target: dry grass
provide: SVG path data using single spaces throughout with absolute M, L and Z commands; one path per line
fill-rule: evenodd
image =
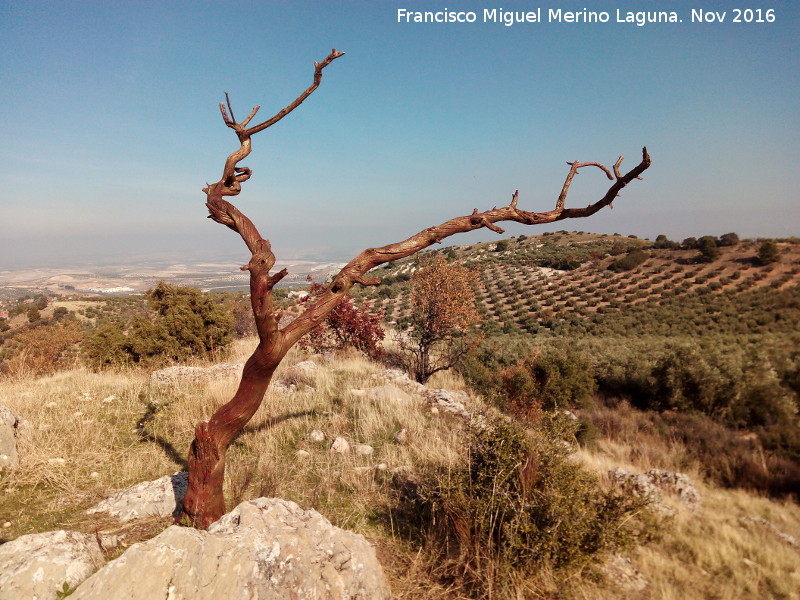
M 388 508 L 392 499 L 391 468 L 451 465 L 464 459 L 463 436 L 460 420 L 444 413 L 434 413 L 425 401 L 385 382 L 382 365 L 351 355 L 328 362 L 316 357 L 318 369 L 301 372 L 291 366 L 309 357 L 293 350 L 276 376 L 298 384 L 299 390 L 290 394 L 271 390 L 258 413 L 230 449 L 225 491 L 229 505 L 261 495 L 283 497 L 320 511 L 335 524 L 362 533 L 375 542 L 397 598 L 459 598 L 459 592 L 429 578 L 432 569 L 418 549 L 395 535 Z M 0 523 L 10 523 L 0 534 L 5 541 L 27 533 L 65 527 L 87 531 L 114 530 L 125 535 L 128 543 L 153 536 L 167 525 L 168 520 L 146 520 L 122 527 L 85 514 L 85 510 L 116 489 L 180 470 L 196 425 L 231 397 L 238 382 L 235 376 L 200 384 L 150 385 L 148 373 L 136 371 L 94 373 L 76 370 L 42 378 L 0 382 L 0 402 L 31 423 L 19 471 L 1 473 Z M 800 598 L 800 552 L 761 524 L 741 519 L 748 516 L 763 517 L 784 532 L 800 539 L 800 508 L 793 502 L 779 502 L 704 485 L 697 470 L 688 469 L 703 495 L 703 506 L 696 512 L 680 511 L 660 539 L 638 549 L 631 558 L 648 585 L 641 593 L 622 589 L 586 572 L 572 574 L 566 581 L 544 572 L 533 581 L 519 581 L 519 597 L 626 598 L 667 599 Z M 685 470 L 686 460 L 681 448 L 651 439 L 634 450 L 632 445 L 601 440 L 595 451 L 581 451 L 578 456 L 591 469 L 602 472 L 620 466 L 639 472 L 651 468 Z M 330 445 L 337 436 L 373 447 L 372 455 L 330 453 Z M 439 373 L 429 386 L 464 390 L 464 383 L 453 373 Z M 243 361 L 255 342 L 237 342 L 229 361 Z M 312 442 L 307 435 L 316 428 L 325 432 L 326 441 Z M 408 441 L 399 444 L 395 436 L 405 428 Z M 143 429 L 137 425 L 149 414 Z
M 704 483 L 698 467 L 689 460 L 682 446 L 645 435 L 640 440 L 623 443 L 602 439 L 593 451 L 581 450 L 577 455 L 586 466 L 600 473 L 619 467 L 635 472 L 643 472 L 653 468 L 681 471 L 689 475 L 697 486 L 703 500 L 699 510 L 691 511 L 677 503 L 671 503 L 678 511 L 661 538 L 636 550 L 632 556 L 634 566 L 649 584 L 644 591 L 626 593 L 625 598 L 685 600 L 760 598 L 800 599 L 800 549 L 792 546 L 763 524 L 747 519 L 753 517 L 767 520 L 779 530 L 800 540 L 800 506 L 793 500 L 779 501 L 762 497 L 740 490 L 725 490 Z M 582 583 L 584 597 L 606 599 L 621 597 L 618 589 L 593 588 Z

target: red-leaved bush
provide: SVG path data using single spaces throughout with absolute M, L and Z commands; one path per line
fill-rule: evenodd
M 302 348 L 316 352 L 323 352 L 348 348 L 354 348 L 374 358 L 382 357 L 384 352 L 379 344 L 384 338 L 384 331 L 382 325 L 383 315 L 381 311 L 373 313 L 369 311 L 370 305 L 366 303 L 363 308 L 357 307 L 353 302 L 352 296 L 346 294 L 328 315 L 325 321 L 310 331 L 300 342 Z M 313 298 L 320 293 L 324 286 L 312 282 L 309 294 L 305 301 Z

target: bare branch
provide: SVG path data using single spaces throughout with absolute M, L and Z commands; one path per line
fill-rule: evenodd
M 487 228 L 498 233 L 504 232 L 496 223 L 511 221 L 529 225 L 588 216 L 609 205 L 624 187 L 650 166 L 650 157 L 644 148 L 642 162 L 624 176 L 619 173 L 622 157 L 614 165 L 615 181 L 600 200 L 584 208 L 566 209 L 564 203 L 572 180 L 583 166 L 593 166 L 601 169 L 613 180 L 610 171 L 599 163 L 570 162 L 570 169 L 554 210 L 542 213 L 523 211 L 518 208 L 519 193 L 515 190 L 509 205 L 451 219 L 438 226 L 427 228 L 401 242 L 364 250 L 344 267 L 322 293 L 308 303 L 303 313 L 291 323 L 280 329 L 273 303 L 272 288 L 287 275 L 286 269 L 270 274 L 276 260 L 268 240 L 262 238 L 254 224 L 224 197 L 238 195 L 242 184 L 252 176 L 251 169 L 237 165 L 251 152 L 251 136 L 276 123 L 300 105 L 320 85 L 323 69 L 344 54 L 333 49 L 326 59 L 315 64 L 313 83 L 291 103 L 271 118 L 251 128 L 246 128 L 260 108 L 255 106 L 243 123 L 236 123 L 228 93 L 220 108 L 224 123 L 236 132 L 240 147 L 226 158 L 222 179 L 204 188 L 209 218 L 237 232 L 251 251 L 251 260 L 241 268 L 250 274 L 251 303 L 259 338 L 258 346 L 245 365 L 239 386 L 233 398 L 216 412 L 207 423 L 198 423 L 189 455 L 189 487 L 183 502 L 184 511 L 196 526 L 207 527 L 224 513 L 223 487 L 226 451 L 229 445 L 260 406 L 275 370 L 290 348 L 329 314 L 354 284 L 376 285 L 380 279 L 367 277 L 366 273 L 380 264 L 406 257 L 458 233 Z
M 279 121 L 300 105 L 309 95 L 315 91 L 320 84 L 322 76 L 322 70 L 330 64 L 334 60 L 344 55 L 344 53 L 338 51 L 334 48 L 328 56 L 321 62 L 315 62 L 314 82 L 293 102 L 266 121 L 249 129 L 247 129 L 245 133 L 250 136 L 263 130 L 273 125 Z
M 600 200 L 584 208 L 566 209 L 563 205 L 572 178 L 579 168 L 586 166 L 597 166 L 608 174 L 608 169 L 597 163 L 585 163 L 573 162 L 565 184 L 566 192 L 563 188 L 555 210 L 541 213 L 520 210 L 517 206 L 519 194 L 516 190 L 509 206 L 480 213 L 475 209 L 472 214 L 451 219 L 436 227 L 428 228 L 401 242 L 364 250 L 340 271 L 329 286 L 306 310 L 315 311 L 316 305 L 330 302 L 330 296 L 339 297 L 345 293 L 369 271 L 382 264 L 412 255 L 453 235 L 486 227 L 494 231 L 503 231 L 496 223 L 506 221 L 513 221 L 528 225 L 549 223 L 570 218 L 577 218 L 589 216 L 609 205 L 624 187 L 648 168 L 652 162 L 647 149 L 643 148 L 641 162 L 628 173 L 618 178 Z M 282 330 L 290 346 L 313 327 L 305 319 L 305 312 Z M 618 160 L 615 166 L 619 167 L 622 161 Z

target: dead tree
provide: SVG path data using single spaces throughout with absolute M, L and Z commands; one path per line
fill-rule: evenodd
M 229 445 L 259 408 L 275 370 L 290 348 L 302 337 L 322 321 L 354 284 L 377 285 L 381 280 L 365 276 L 369 271 L 379 265 L 406 257 L 456 234 L 484 228 L 503 234 L 497 223 L 511 221 L 529 225 L 544 224 L 571 218 L 587 217 L 610 205 L 628 183 L 637 178 L 650 166 L 650 158 L 645 147 L 641 162 L 627 174 L 620 174 L 621 156 L 610 170 L 597 162 L 572 162 L 554 210 L 539 213 L 524 211 L 518 207 L 518 191 L 514 192 L 508 205 L 482 212 L 475 209 L 470 215 L 455 217 L 437 226 L 427 228 L 403 241 L 365 250 L 348 263 L 294 321 L 280 328 L 273 304 L 272 289 L 288 273 L 285 269 L 270 275 L 275 259 L 268 240 L 264 239 L 250 220 L 224 197 L 239 195 L 242 183 L 251 177 L 251 170 L 238 164 L 251 153 L 251 137 L 274 124 L 300 105 L 320 85 L 323 69 L 344 54 L 334 49 L 323 61 L 315 64 L 313 83 L 295 100 L 271 118 L 255 126 L 247 127 L 260 107 L 255 107 L 243 121 L 236 122 L 227 93 L 226 104 L 220 103 L 223 120 L 237 135 L 241 147 L 227 157 L 221 179 L 203 189 L 210 218 L 240 234 L 251 254 L 250 262 L 241 268 L 250 272 L 251 302 L 260 342 L 244 367 L 240 383 L 234 397 L 219 409 L 209 421 L 197 424 L 194 439 L 189 452 L 189 487 L 183 502 L 184 513 L 195 526 L 204 528 L 219 519 L 225 512 L 223 485 L 226 452 Z M 572 181 L 581 168 L 590 166 L 600 168 L 613 183 L 601 199 L 583 208 L 564 208 L 565 200 Z

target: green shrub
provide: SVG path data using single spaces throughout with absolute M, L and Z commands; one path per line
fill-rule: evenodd
M 608 268 L 612 271 L 618 272 L 625 271 L 631 271 L 643 263 L 648 259 L 648 255 L 643 250 L 633 250 L 621 258 L 616 260 L 610 264 Z
M 413 521 L 409 531 L 424 547 L 438 567 L 439 576 L 462 585 L 470 597 L 490 597 L 514 597 L 513 582 L 546 566 L 565 574 L 602 556 L 604 552 L 628 548 L 654 532 L 644 500 L 621 492 L 603 490 L 596 479 L 570 458 L 570 439 L 574 440 L 574 422 L 562 416 L 547 416 L 537 431 L 527 432 L 506 418 L 475 419 L 468 432 L 469 458 L 466 464 L 446 472 L 437 471 L 423 476 L 412 496 L 405 498 L 399 514 L 408 516 Z
M 230 342 L 233 317 L 222 304 L 215 302 L 211 296 L 205 295 L 196 288 L 173 286 L 160 281 L 155 288 L 147 293 L 148 303 L 153 315 L 136 317 L 127 331 L 123 331 L 119 324 L 104 325 L 85 341 L 82 348 L 90 362 L 97 367 L 127 362 L 154 364 L 172 361 L 180 361 L 195 356 L 205 357 L 224 348 Z
M 704 262 L 712 262 L 718 259 L 720 254 L 717 244 L 717 239 L 713 236 L 702 236 L 698 242 L 698 247 L 700 251 L 700 260 Z
M 771 240 L 765 240 L 761 245 L 758 252 L 758 257 L 760 264 L 765 265 L 780 261 L 781 256 L 780 252 L 775 241 L 770 239 Z

